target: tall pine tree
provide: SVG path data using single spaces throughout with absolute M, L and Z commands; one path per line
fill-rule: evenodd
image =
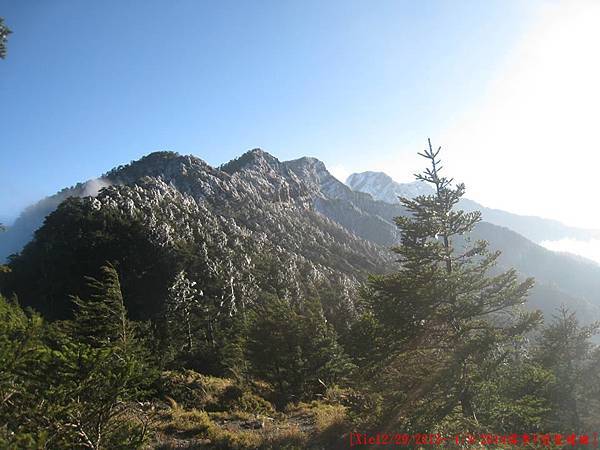
M 132 331 L 124 304 L 118 273 L 113 265 L 108 262 L 100 268 L 101 275 L 99 279 L 86 276 L 89 295 L 84 299 L 77 296 L 72 297 L 76 307 L 74 324 L 76 333 L 85 342 L 92 345 L 99 346 L 109 343 L 120 343 L 127 344 L 131 338 Z
M 316 394 L 323 391 L 326 386 L 337 383 L 353 370 L 354 366 L 336 340 L 337 336 L 332 326 L 326 321 L 321 305 L 317 300 L 309 299 L 300 305 L 294 305 L 271 294 L 264 294 L 262 304 L 258 306 L 249 330 L 247 346 L 247 356 L 250 363 L 252 374 L 271 383 L 277 394 L 277 402 L 281 407 L 287 402 L 310 398 Z
M 600 331 L 600 323 L 596 322 L 589 325 L 581 325 L 574 312 L 569 310 L 562 305 L 553 317 L 553 321 L 544 327 L 533 353 L 535 359 L 556 377 L 556 385 L 550 396 L 553 406 L 547 425 L 551 429 L 566 433 L 587 431 L 583 426 L 585 422 L 595 428 L 599 425 L 598 417 L 589 419 L 593 409 L 597 414 L 598 408 L 593 403 L 597 402 L 600 398 L 595 387 L 598 383 L 596 346 L 591 342 L 591 338 Z
M 465 212 L 455 207 L 465 192 L 465 186 L 441 175 L 440 148 L 434 151 L 429 140 L 429 147 L 421 154 L 430 165 L 416 179 L 433 186 L 434 194 L 400 199 L 408 214 L 395 219 L 401 233 L 401 243 L 393 249 L 401 266 L 395 274 L 371 277 L 366 299 L 369 313 L 377 322 L 377 345 L 365 374 L 372 393 L 382 406 L 383 422 L 391 429 L 403 428 L 421 432 L 429 431 L 446 420 L 458 420 L 473 427 L 478 425 L 477 413 L 478 405 L 474 403 L 475 385 L 491 376 L 523 334 L 540 320 L 539 313 L 526 313 L 520 308 L 533 284 L 532 278 L 520 281 L 515 270 L 491 274 L 500 252 L 490 252 L 485 241 L 469 242 L 469 233 L 481 219 L 480 212 Z

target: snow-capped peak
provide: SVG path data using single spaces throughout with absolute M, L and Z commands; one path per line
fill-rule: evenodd
M 398 196 L 413 198 L 419 195 L 427 195 L 433 192 L 432 188 L 420 181 L 408 183 L 400 183 L 396 182 L 389 176 L 382 172 L 378 172 L 366 171 L 368 172 L 354 173 L 349 176 L 346 181 L 347 185 L 354 190 L 371 194 L 375 199 L 391 203 L 398 203 Z

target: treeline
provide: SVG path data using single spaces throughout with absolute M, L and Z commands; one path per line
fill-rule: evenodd
M 600 349 L 591 342 L 598 325 L 581 326 L 572 312 L 561 308 L 552 319 L 524 308 L 533 279 L 521 279 L 513 269 L 503 273 L 492 270 L 499 254 L 488 250 L 485 241 L 469 242 L 468 237 L 481 215 L 454 209 L 465 189 L 440 174 L 439 153 L 430 147 L 422 154 L 431 165 L 417 178 L 433 185 L 436 194 L 401 200 L 410 215 L 396 219 L 403 238 L 394 250 L 399 262 L 396 272 L 371 276 L 359 293 L 340 291 L 343 286 L 320 278 L 306 266 L 293 267 L 290 260 L 273 258 L 269 253 L 253 254 L 250 267 L 248 255 L 210 242 L 199 248 L 182 241 L 177 244 L 186 264 L 173 253 L 159 256 L 160 247 L 149 245 L 136 221 L 113 220 L 109 232 L 87 227 L 86 231 L 67 229 L 55 218 L 50 218 L 43 233 L 53 233 L 54 251 L 68 251 L 58 237 L 77 231 L 86 251 L 80 257 L 87 271 L 99 258 L 95 251 L 109 258 L 95 269 L 94 276 L 84 278 L 75 261 L 63 261 L 61 267 L 19 267 L 22 261 L 3 267 L 4 292 L 29 276 L 62 276 L 60 290 L 80 293 L 64 299 L 49 312 L 70 312 L 49 322 L 31 309 L 23 309 L 16 298 L 0 297 L 0 448 L 49 448 L 132 449 L 152 445 L 157 431 L 173 429 L 178 424 L 156 425 L 156 409 L 166 400 L 174 411 L 190 397 L 204 400 L 189 404 L 199 410 L 184 417 L 201 421 L 184 436 L 210 436 L 199 448 L 326 448 L 348 445 L 343 434 L 352 430 L 453 435 L 463 433 L 590 433 L 600 425 Z M 229 380 L 220 397 L 209 404 L 222 415 L 224 409 L 274 415 L 302 402 L 328 401 L 342 407 L 344 425 L 326 446 L 318 440 L 243 443 L 215 438 L 214 425 L 206 416 L 210 396 L 192 373 L 216 376 Z M 240 265 L 215 264 L 215 251 L 225 252 Z M 139 254 L 128 252 L 124 260 L 119 250 L 128 242 L 139 243 Z M 75 199 L 60 207 L 76 214 L 81 201 Z M 172 388 L 182 377 L 193 380 L 182 389 Z M 105 227 L 108 219 L 100 216 L 92 223 Z M 298 287 L 298 272 L 311 282 Z M 30 246 L 29 253 L 48 251 Z

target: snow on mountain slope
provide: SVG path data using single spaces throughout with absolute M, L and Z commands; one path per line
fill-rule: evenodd
M 431 194 L 433 191 L 429 185 L 419 181 L 408 183 L 398 183 L 386 174 L 382 172 L 376 172 L 366 171 L 368 172 L 356 173 L 351 174 L 346 181 L 347 185 L 354 190 L 369 193 L 376 199 L 394 204 L 398 202 L 398 196 L 403 196 L 411 198 L 421 195 Z

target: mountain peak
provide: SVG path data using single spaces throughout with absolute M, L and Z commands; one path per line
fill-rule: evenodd
M 419 195 L 429 195 L 434 191 L 426 184 L 420 181 L 408 183 L 399 183 L 395 181 L 388 175 L 382 172 L 367 171 L 365 172 L 351 174 L 346 180 L 346 184 L 354 190 L 369 193 L 376 199 L 394 204 L 398 202 L 398 196 L 413 198 Z
M 347 178 L 346 183 L 350 186 L 362 182 L 366 180 L 370 180 L 377 181 L 381 183 L 393 183 L 394 181 L 391 177 L 383 172 L 371 171 L 366 171 L 359 173 L 353 173 Z
M 324 163 L 318 159 L 314 157 L 305 157 L 287 161 L 284 164 L 296 172 L 311 172 L 315 174 L 322 175 L 330 175 Z
M 258 147 L 256 147 L 244 153 L 247 154 L 259 155 L 262 156 L 267 155 L 270 157 L 274 157 L 264 150 Z
M 240 170 L 249 168 L 256 169 L 279 169 L 281 164 L 278 159 L 269 153 L 259 148 L 255 148 L 246 152 L 239 157 L 228 162 L 219 167 L 222 170 L 230 174 L 232 174 Z

